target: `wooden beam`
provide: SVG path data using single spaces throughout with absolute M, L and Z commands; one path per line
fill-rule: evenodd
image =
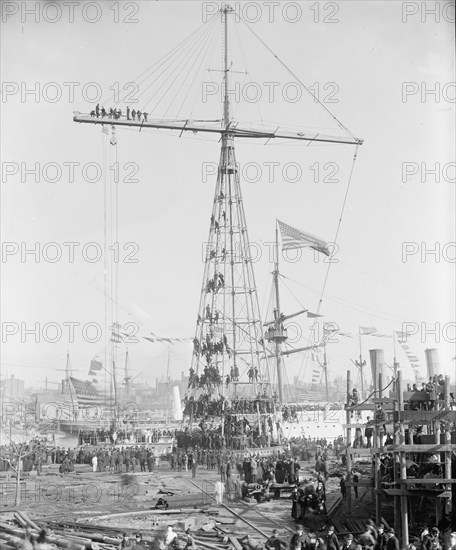
M 351 460 L 350 445 L 352 444 L 351 437 L 351 428 L 349 427 L 347 428 L 346 437 L 347 451 L 346 455 L 347 475 L 346 480 L 351 481 L 352 458 Z M 348 405 L 352 389 L 351 376 L 351 371 L 347 369 L 347 393 L 346 416 L 346 423 L 349 424 L 351 423 L 351 416 L 350 411 Z M 346 505 L 348 513 L 352 512 L 351 511 L 351 489 L 346 492 Z
M 437 398 L 437 395 L 442 392 L 438 391 L 433 395 L 426 395 L 426 392 L 416 391 L 418 392 L 409 392 L 407 391 L 403 393 L 405 402 L 427 402 L 432 401 L 438 403 L 444 403 L 444 400 Z
M 381 398 L 373 398 L 372 397 L 371 402 L 377 404 L 389 403 L 393 403 L 397 401 L 397 399 L 393 397 L 385 397 Z
M 443 491 L 419 490 L 414 491 L 403 489 L 383 489 L 383 492 L 391 496 L 409 496 L 420 497 L 427 496 L 425 497 L 446 498 L 451 498 L 451 491 Z
M 371 427 L 387 425 L 391 425 L 395 424 L 393 419 L 390 420 L 382 421 L 379 422 L 369 421 L 369 424 L 366 423 L 362 424 L 343 424 L 342 427 L 345 428 L 349 427 L 354 429 L 358 428 L 362 429 L 367 427 Z
M 356 454 L 360 456 L 370 456 L 373 454 L 372 449 L 374 448 L 365 448 L 367 449 L 361 448 L 355 448 L 351 447 L 346 449 L 347 454 L 351 455 Z
M 399 412 L 399 421 L 405 423 L 412 421 L 417 423 L 428 420 L 431 421 L 456 421 L 456 411 L 448 411 L 444 410 L 436 411 L 427 411 L 421 410 L 417 411 L 405 410 Z
M 344 424 L 341 426 L 345 429 L 349 428 L 350 429 L 361 429 L 366 428 L 366 424 Z
M 376 410 L 376 405 L 372 403 L 365 403 L 357 405 L 351 407 L 346 406 L 345 410 L 352 411 L 372 410 Z M 386 403 L 384 407 L 383 408 L 386 412 L 390 412 L 393 410 L 392 403 Z
M 407 445 L 403 444 L 404 445 L 393 445 L 387 446 L 385 452 L 391 453 L 394 452 L 422 453 L 426 453 L 449 452 L 456 451 L 456 444 L 416 444 Z
M 409 541 L 409 530 L 408 501 L 406 495 L 401 495 L 400 499 L 401 503 L 402 538 L 402 544 L 404 547 L 408 547 Z M 404 410 L 404 398 L 402 382 L 402 372 L 398 371 L 396 380 L 397 386 L 398 408 L 399 413 Z M 406 459 L 405 452 L 400 454 L 400 478 L 404 480 L 407 476 Z M 403 423 L 399 423 L 399 427 L 400 441 L 405 441 L 405 429 Z
M 439 478 L 421 478 L 423 479 L 407 478 L 409 479 L 405 479 L 399 480 L 399 483 L 408 484 L 452 484 L 456 483 L 456 479 L 447 478 L 443 479 Z
M 125 118 L 123 114 L 121 119 L 109 118 L 108 116 L 97 118 L 86 113 L 75 112 L 73 118 L 74 122 L 106 125 L 111 126 L 137 127 L 138 129 L 147 128 L 200 132 L 204 132 L 233 135 L 235 137 L 272 139 L 275 138 L 314 142 L 325 142 L 361 145 L 363 140 L 354 137 L 323 135 L 317 132 L 291 131 L 277 127 L 268 131 L 263 128 L 254 129 L 248 126 L 237 123 L 230 123 L 224 127 L 221 120 L 212 121 L 210 120 L 192 120 L 178 119 L 174 120 L 160 119 L 151 119 L 139 121 Z

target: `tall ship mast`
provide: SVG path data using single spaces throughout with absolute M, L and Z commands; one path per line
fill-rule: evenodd
M 274 263 L 274 269 L 272 273 L 273 283 L 273 319 L 264 323 L 267 328 L 265 332 L 265 341 L 268 342 L 272 349 L 272 354 L 268 357 L 274 357 L 276 366 L 278 398 L 278 402 L 281 406 L 287 401 L 284 390 L 284 357 L 297 353 L 303 353 L 322 346 L 324 350 L 324 361 L 322 365 L 325 375 L 325 388 L 326 398 L 328 401 L 328 385 L 326 355 L 326 345 L 324 336 L 321 339 L 321 343 L 316 343 L 302 347 L 292 348 L 286 348 L 288 337 L 288 332 L 285 322 L 300 315 L 305 315 L 314 319 L 321 316 L 311 312 L 307 309 L 302 309 L 296 312 L 286 315 L 282 312 L 280 296 L 280 286 L 279 282 L 280 276 L 279 264 L 280 256 L 279 226 L 286 226 L 277 220 L 275 232 Z M 317 247 L 310 245 L 326 253 L 324 246 Z
M 224 17 L 223 124 L 221 150 L 207 245 L 203 278 L 198 311 L 190 373 L 189 390 L 190 395 L 185 411 L 191 422 L 209 416 L 221 416 L 230 409 L 232 404 L 242 399 L 250 402 L 260 397 L 271 402 L 272 396 L 267 357 L 263 338 L 257 291 L 250 252 L 250 245 L 236 158 L 230 108 L 230 68 L 228 36 L 228 25 L 232 9 L 228 5 L 222 11 Z M 254 412 L 259 414 L 259 404 L 253 407 Z M 225 427 L 222 421 L 222 434 Z
M 263 139 L 267 142 L 278 139 L 309 144 L 316 142 L 359 146 L 362 142 L 333 117 L 343 131 L 343 135 L 325 135 L 313 129 L 292 130 L 277 125 L 257 127 L 234 120 L 230 103 L 232 64 L 230 57 L 229 29 L 234 9 L 227 4 L 220 11 L 223 36 L 223 85 L 222 118 L 215 120 L 164 118 L 147 113 L 136 119 L 116 109 L 112 112 L 75 113 L 73 119 L 76 123 L 101 124 L 106 134 L 111 129 L 111 145 L 117 146 L 116 127 L 179 131 L 181 136 L 184 132 L 220 134 L 221 148 L 207 242 L 204 257 L 204 268 L 195 328 L 187 394 L 184 400 L 184 421 L 187 430 L 215 430 L 222 446 L 238 445 L 238 430 L 241 418 L 258 437 L 263 436 L 268 442 L 280 439 L 276 422 L 281 405 L 284 401 L 282 365 L 283 346 L 287 338 L 282 319 L 278 289 L 278 251 L 275 271 L 276 293 L 276 313 L 265 334 L 261 317 L 238 166 L 235 153 L 235 138 Z M 273 385 L 269 361 L 271 354 L 269 347 L 275 348 L 272 355 L 276 360 L 277 386 Z

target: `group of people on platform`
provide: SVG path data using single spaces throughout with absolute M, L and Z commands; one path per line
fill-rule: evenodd
M 221 288 L 223 288 L 225 283 L 223 274 L 221 273 L 217 273 L 213 278 L 208 280 L 206 286 L 206 293 L 211 293 L 209 292 L 215 293 Z
M 266 390 L 251 397 L 234 397 L 229 399 L 222 396 L 214 397 L 213 393 L 203 393 L 197 398 L 187 394 L 184 398 L 184 415 L 189 417 L 200 418 L 215 417 L 225 415 L 272 414 L 277 413 L 283 422 L 298 422 L 305 419 L 311 421 L 313 417 L 309 413 L 316 414 L 328 410 L 341 410 L 343 407 L 342 403 L 316 404 L 278 405 L 278 397 L 275 392 L 271 397 L 266 395 Z M 221 376 L 217 367 L 205 367 L 204 372 L 199 378 L 191 367 L 188 386 L 190 390 L 207 385 L 206 379 L 211 378 L 210 384 L 215 385 L 221 384 Z M 239 371 L 236 367 L 227 378 L 227 385 L 239 379 Z M 258 369 L 250 368 L 248 373 L 250 383 L 258 380 Z M 369 436 L 372 437 L 373 431 Z
M 437 410 L 436 403 L 438 399 L 444 399 L 443 387 L 445 386 L 445 381 L 444 377 L 441 373 L 440 375 L 435 375 L 429 378 L 428 382 L 423 382 L 420 389 L 417 384 L 409 385 L 408 387 L 408 391 L 424 394 L 426 400 L 420 401 L 411 399 L 407 405 L 408 410 Z
M 181 431 L 176 432 L 176 439 L 180 448 L 187 448 L 201 446 L 211 449 L 221 449 L 225 447 L 236 450 L 242 450 L 248 447 L 264 447 L 269 446 L 270 437 L 274 427 L 273 422 L 271 418 L 267 418 L 267 433 L 259 429 L 256 421 L 254 425 L 244 416 L 227 414 L 224 416 L 223 433 L 221 426 L 212 427 L 203 421 L 198 424 L 199 428 L 191 430 L 187 428 Z
M 226 352 L 229 358 L 231 355 L 231 349 L 228 343 L 227 337 L 224 333 L 220 339 L 216 338 L 215 332 L 211 329 L 205 336 L 201 343 L 197 337 L 193 338 L 194 353 L 197 357 L 202 355 L 206 360 L 206 367 L 211 367 L 213 359 L 213 357 Z M 214 381 L 207 377 L 206 368 L 199 376 L 195 373 L 194 369 L 190 369 L 189 382 L 189 388 L 194 387 L 202 387 L 209 383 L 215 386 L 220 385 L 222 381 L 221 376 L 217 367 L 212 367 L 217 369 L 218 377 L 217 375 L 218 380 Z M 232 377 L 236 375 L 231 372 Z M 239 378 L 239 370 L 237 376 Z
M 91 118 L 101 118 L 120 119 L 123 115 L 122 109 L 110 108 L 107 111 L 104 107 L 97 104 L 94 110 L 93 109 L 90 113 Z M 132 111 L 128 105 L 126 111 L 126 119 L 141 122 L 147 122 L 147 118 L 149 113 L 138 110 L 132 109 Z
M 216 399 L 210 394 L 202 394 L 196 399 L 192 396 L 185 396 L 184 401 L 184 415 L 191 417 L 198 418 L 215 417 L 224 415 L 272 414 L 276 411 L 276 403 L 277 397 L 275 394 L 270 398 L 263 394 L 258 393 L 256 396 L 250 399 L 238 397 L 231 399 L 227 399 L 222 396 Z
M 134 443 L 140 444 L 143 443 L 157 443 L 163 438 L 170 438 L 174 437 L 175 430 L 148 428 L 115 429 L 112 426 L 110 429 L 98 428 L 95 430 L 81 430 L 78 435 L 78 441 L 79 445 L 89 444 L 93 445 L 104 444 L 113 444 L 122 445 Z
M 210 362 L 208 359 L 208 364 L 204 368 L 199 377 L 191 367 L 189 379 L 188 388 L 203 388 L 209 390 L 216 388 L 222 384 L 222 377 L 220 372 L 217 366 L 213 366 Z M 206 352 L 209 354 L 215 353 L 215 350 L 210 352 Z
M 432 479 L 442 477 L 443 470 L 439 453 L 421 453 L 411 454 L 406 463 L 406 474 L 408 478 L 423 479 L 430 478 Z M 399 461 L 395 461 L 393 453 L 382 453 L 380 456 L 380 462 L 379 475 L 381 482 L 390 483 L 397 479 L 401 479 L 401 466 Z M 417 488 L 420 486 L 418 483 L 414 486 L 409 485 L 409 488 Z

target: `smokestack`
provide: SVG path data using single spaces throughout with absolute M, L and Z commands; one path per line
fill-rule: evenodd
M 438 349 L 431 348 L 433 349 L 425 349 L 425 354 L 427 369 L 427 374 L 428 378 L 433 376 L 437 374 L 441 374 L 439 355 Z
M 173 386 L 172 390 L 173 394 L 173 419 L 179 421 L 183 420 L 183 414 L 181 404 L 180 393 L 179 386 L 175 385 L 177 386 Z
M 384 355 L 384 350 L 380 349 L 375 349 L 373 350 L 369 350 L 370 361 L 371 365 L 372 378 L 373 382 L 374 390 L 381 390 L 377 387 L 378 385 L 378 376 L 381 372 L 383 379 L 384 383 L 386 380 L 385 374 Z

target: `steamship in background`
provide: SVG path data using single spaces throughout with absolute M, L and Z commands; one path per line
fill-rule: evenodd
M 90 380 L 76 378 L 73 374 L 69 352 L 66 357 L 65 378 L 58 382 L 46 379 L 44 388 L 36 389 L 26 388 L 23 380 L 18 380 L 14 375 L 1 381 L 2 425 L 8 430 L 17 428 L 23 432 L 26 425 L 32 434 L 55 434 L 77 436 L 80 431 L 92 432 L 98 429 L 125 429 L 129 431 L 145 429 L 167 429 L 177 426 L 175 420 L 179 420 L 180 400 L 180 393 L 189 381 L 182 375 L 181 380 L 172 380 L 169 376 L 169 353 L 166 378 L 156 379 L 155 388 L 146 382 L 136 383 L 128 370 L 128 351 L 126 351 L 123 384 L 117 385 L 115 368 L 109 373 L 98 360 L 91 360 L 89 372 Z M 103 382 L 101 374 L 104 369 L 108 375 Z

